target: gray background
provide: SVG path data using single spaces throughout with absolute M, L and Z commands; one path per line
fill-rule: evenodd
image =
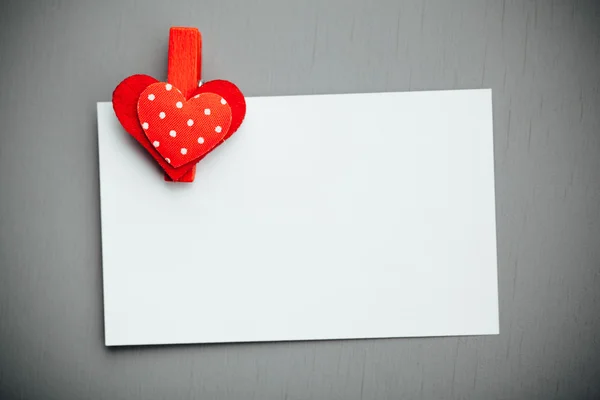
M 435 399 L 600 399 L 600 1 L 507 1 L 290 0 L 154 1 L 1 1 L 0 14 L 0 399 L 99 399 L 387 399 L 410 398 Z M 142 348 L 108 349 L 103 346 L 99 205 L 95 102 L 109 101 L 115 84 L 128 75 L 141 72 L 165 79 L 168 29 L 172 25 L 198 26 L 204 34 L 204 79 L 225 78 L 234 81 L 249 95 L 270 95 L 473 88 L 493 88 L 501 335 L 484 337 L 169 346 Z

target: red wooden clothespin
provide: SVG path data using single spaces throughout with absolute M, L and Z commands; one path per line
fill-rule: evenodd
M 185 98 L 189 98 L 201 81 L 202 55 L 202 40 L 200 32 L 196 28 L 176 27 L 170 28 L 168 58 L 168 76 L 167 81 L 181 90 Z M 179 179 L 180 182 L 193 182 L 195 177 L 196 169 L 196 165 L 192 165 L 194 166 Z M 168 174 L 165 173 L 165 180 L 172 181 Z
M 239 128 L 245 116 L 246 106 L 243 94 L 233 83 L 223 80 L 210 81 L 200 86 L 202 61 L 201 57 L 202 41 L 200 33 L 197 28 L 174 27 L 170 29 L 167 82 L 161 82 L 147 75 L 132 75 L 121 82 L 113 91 L 113 107 L 118 118 L 125 130 L 135 138 L 152 156 L 164 170 L 166 181 L 193 182 L 196 174 L 196 164 L 233 134 Z

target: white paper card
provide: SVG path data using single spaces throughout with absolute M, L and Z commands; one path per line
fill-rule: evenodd
M 301 340 L 499 334 L 491 89 L 423 92 L 269 97 L 248 98 L 247 119 L 235 135 L 198 164 L 195 182 L 186 185 L 165 182 L 155 162 L 121 127 L 109 103 L 98 103 L 105 330 L 105 345 L 130 345 Z

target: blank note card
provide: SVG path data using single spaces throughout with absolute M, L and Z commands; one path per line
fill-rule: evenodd
M 121 127 L 109 103 L 98 103 L 105 330 L 105 341 L 108 346 L 160 344 L 499 334 L 498 309 L 492 114 L 491 90 L 464 90 L 403 93 L 382 93 L 248 98 L 247 118 L 239 132 L 198 164 L 195 182 L 187 184 L 165 182 L 155 163 Z

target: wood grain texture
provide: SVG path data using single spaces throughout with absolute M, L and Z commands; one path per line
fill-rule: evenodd
M 295 0 L 70 1 L 3 1 L 0 6 L 0 209 L 0 399 L 153 399 L 192 398 L 215 399 L 596 399 L 600 397 L 600 5 L 595 1 L 405 0 Z M 99 206 L 95 102 L 109 100 L 115 84 L 135 72 L 165 78 L 169 26 L 198 26 L 203 33 L 204 79 L 226 78 L 236 82 L 247 96 L 472 88 L 493 88 L 501 334 L 493 337 L 336 341 L 260 344 L 174 346 L 109 350 L 103 346 Z

